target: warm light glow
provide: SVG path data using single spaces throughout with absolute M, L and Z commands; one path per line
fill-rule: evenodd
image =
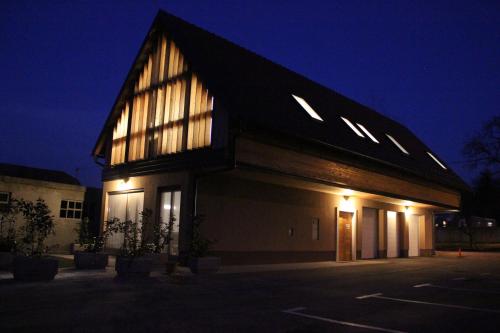
M 171 206 L 170 204 L 166 204 L 162 207 L 166 210 L 170 210 Z
M 303 98 L 296 96 L 292 94 L 293 98 L 297 101 L 308 114 L 313 118 L 320 121 L 324 121 L 323 120 L 315 111 Z
M 409 155 L 408 151 L 401 146 L 398 141 L 395 140 L 391 135 L 387 134 L 385 135 L 401 150 L 404 154 Z
M 119 191 L 123 191 L 130 190 L 132 187 L 129 181 L 129 178 L 125 178 L 121 180 L 120 179 L 118 185 L 118 189 Z
M 404 209 L 405 217 L 409 217 L 407 216 L 411 215 L 412 211 L 411 206 L 410 208 L 407 204 L 407 206 L 405 206 L 405 211 Z M 406 219 L 407 224 L 408 223 L 408 219 Z
M 354 191 L 350 189 L 344 189 L 343 194 L 345 196 L 350 196 L 354 195 Z
M 440 166 L 445 170 L 447 169 L 434 155 L 429 152 L 426 153 Z
M 364 135 L 347 119 L 343 117 L 340 118 L 360 137 L 363 137 L 364 139 Z
M 378 143 L 379 143 L 379 141 L 362 125 L 358 123 L 356 123 L 359 128 L 361 128 L 361 129 L 373 142 Z
M 354 212 L 355 210 L 355 199 L 346 195 L 347 196 L 342 197 L 339 204 L 339 209 L 340 211 L 349 212 Z

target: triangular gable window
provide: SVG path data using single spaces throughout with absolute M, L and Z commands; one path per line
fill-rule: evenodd
M 196 74 L 189 71 L 189 67 L 184 56 L 173 40 L 162 34 L 154 42 L 150 52 L 146 57 L 146 61 L 134 84 L 134 90 L 116 123 L 113 134 L 113 140 L 110 165 L 125 163 L 125 144 L 128 133 L 129 138 L 128 153 L 128 161 L 140 160 L 197 148 L 207 147 L 211 145 L 212 114 L 214 103 L 214 98 Z M 130 133 L 126 132 L 130 127 Z

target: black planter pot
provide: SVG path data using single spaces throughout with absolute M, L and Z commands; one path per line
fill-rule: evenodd
M 18 281 L 48 281 L 53 280 L 55 276 L 58 272 L 58 260 L 50 258 L 38 257 L 16 256 L 13 262 L 13 271 L 14 279 Z
M 151 258 L 145 257 L 128 257 L 118 256 L 116 259 L 115 269 L 118 277 L 126 278 L 135 277 L 148 277 L 152 271 L 153 261 Z
M 220 267 L 221 261 L 222 260 L 218 257 L 201 257 L 197 258 L 194 258 L 190 260 L 189 266 L 192 273 L 197 274 L 205 274 L 214 273 L 218 271 Z
M 177 269 L 178 264 L 177 261 L 173 261 L 173 260 L 171 261 L 167 261 L 165 264 L 165 270 L 167 275 L 171 275 L 175 273 Z
M 14 258 L 14 255 L 10 252 L 0 252 L 0 270 L 9 270 L 11 269 Z
M 74 255 L 75 268 L 80 269 L 105 269 L 108 264 L 108 258 L 109 258 L 108 254 L 103 253 L 99 253 L 85 252 L 77 251 Z

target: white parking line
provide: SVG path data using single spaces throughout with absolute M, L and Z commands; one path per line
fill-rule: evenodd
M 464 306 L 451 304 L 436 303 L 407 299 L 394 298 L 390 297 L 382 296 L 382 293 L 375 293 L 377 294 L 366 295 L 355 298 L 360 299 L 374 298 L 395 301 L 409 303 L 427 305 L 442 307 L 454 308 L 458 309 L 475 311 L 493 313 L 500 313 L 500 310 L 484 308 L 480 308 Z
M 500 294 L 500 291 L 492 290 L 473 289 L 469 288 L 460 288 L 443 286 L 439 285 L 435 285 L 430 283 L 424 283 L 426 284 L 421 284 L 413 286 L 414 288 L 418 288 L 427 287 L 443 289 L 457 291 L 474 292 L 478 293 L 491 294 Z
M 378 331 L 396 333 L 405 333 L 407 332 L 396 330 L 383 328 L 381 327 L 367 325 L 349 322 L 336 320 L 328 318 L 312 315 L 306 314 L 298 312 L 307 309 L 303 307 L 293 308 L 294 309 L 283 310 L 282 312 L 289 314 L 317 320 L 337 324 L 354 327 L 361 328 Z

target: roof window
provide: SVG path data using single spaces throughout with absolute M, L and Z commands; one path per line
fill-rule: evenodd
M 380 142 L 362 125 L 358 123 L 355 124 L 370 138 L 373 142 L 378 143 Z
M 343 117 L 340 118 L 360 137 L 363 137 L 364 139 L 364 135 L 347 119 Z
M 296 96 L 292 94 L 293 97 L 311 117 L 315 119 L 323 122 L 323 120 L 315 111 L 303 98 Z
M 445 170 L 447 170 L 447 169 L 434 155 L 429 152 L 426 153 L 439 165 L 439 166 Z
M 401 150 L 404 154 L 409 155 L 408 151 L 400 144 L 399 143 L 399 142 L 390 135 L 388 134 L 385 135 Z

